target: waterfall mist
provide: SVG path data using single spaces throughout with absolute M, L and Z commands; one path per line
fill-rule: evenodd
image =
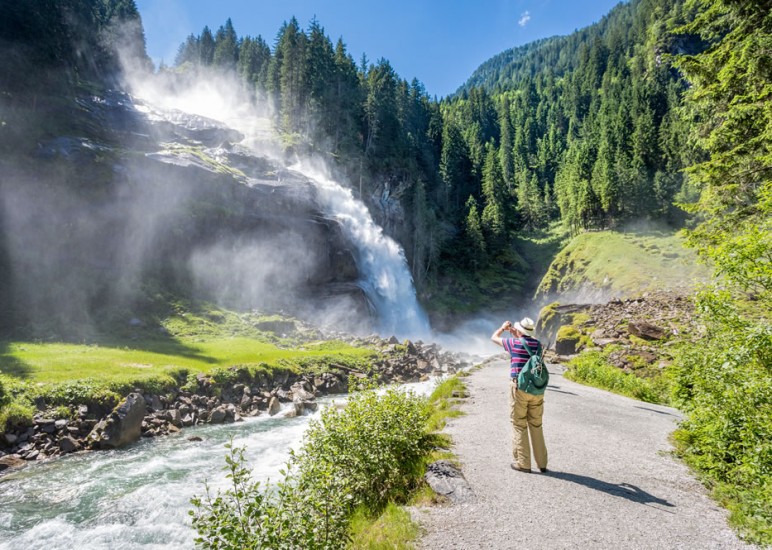
M 294 157 L 292 166 L 278 177 L 291 180 L 301 174 L 311 185 L 309 191 L 324 214 L 338 223 L 351 247 L 360 275 L 358 284 L 375 314 L 375 324 L 360 318 L 346 298 L 329 301 L 320 311 L 304 312 L 323 324 L 343 323 L 341 328 L 362 332 L 374 329 L 381 334 L 415 338 L 427 337 L 430 333 L 428 320 L 417 301 L 410 273 L 401 247 L 375 223 L 365 205 L 354 197 L 352 192 L 331 177 L 329 167 L 318 159 Z M 218 242 L 210 247 L 197 250 L 191 260 L 192 273 L 197 286 L 218 297 L 237 294 L 242 297 L 242 304 L 266 305 L 261 296 L 269 298 L 269 305 L 287 301 L 318 264 L 317 249 L 308 242 L 301 227 L 257 242 Z M 248 95 L 236 75 L 201 72 L 195 78 L 169 79 L 162 74 L 150 75 L 137 71 L 129 71 L 128 78 L 130 89 L 139 98 L 156 108 L 169 112 L 183 111 L 215 119 L 239 131 L 245 137 L 239 145 L 256 155 L 270 158 L 282 166 L 288 163 L 281 155 L 278 136 L 270 127 L 274 109 L 267 101 L 256 101 Z
M 77 90 L 60 101 L 68 107 L 54 112 L 62 119 L 61 129 L 42 116 L 27 129 L 34 147 L 25 146 L 0 161 L 5 175 L 0 184 L 0 273 L 8 327 L 34 337 L 79 339 L 109 332 L 116 322 L 125 326 L 136 317 L 151 316 L 168 297 L 213 301 L 224 307 L 282 313 L 304 317 L 315 325 L 355 332 L 425 339 L 430 333 L 427 317 L 419 306 L 403 251 L 373 220 L 368 210 L 320 158 L 289 158 L 272 124 L 276 109 L 264 98 L 257 98 L 237 74 L 201 69 L 148 71 L 146 62 L 130 54 L 142 49 L 126 43 L 120 48 L 125 92 Z

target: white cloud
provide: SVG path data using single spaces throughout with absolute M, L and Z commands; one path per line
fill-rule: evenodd
M 521 14 L 520 20 L 519 18 L 518 23 L 518 25 L 524 28 L 531 18 L 530 11 L 526 11 Z

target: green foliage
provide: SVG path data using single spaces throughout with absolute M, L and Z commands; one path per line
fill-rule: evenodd
M 577 329 L 577 328 L 571 325 L 564 325 L 559 328 L 557 335 L 557 340 L 577 340 L 581 337 L 581 333 Z
M 31 426 L 35 409 L 32 403 L 23 398 L 17 398 L 0 407 L 0 429 L 5 429 L 9 426 Z
M 682 455 L 714 487 L 714 495 L 731 510 L 730 520 L 750 541 L 772 545 L 772 336 L 769 313 L 772 302 L 772 166 L 769 152 L 772 141 L 772 66 L 766 53 L 772 48 L 772 18 L 765 2 L 746 2 L 693 0 L 688 4 L 697 14 L 680 32 L 697 34 L 711 46 L 701 54 L 681 56 L 676 61 L 693 85 L 688 95 L 692 115 L 697 122 L 694 137 L 709 156 L 689 170 L 702 192 L 698 202 L 688 208 L 699 216 L 700 223 L 688 235 L 688 241 L 703 258 L 715 265 L 719 286 L 702 292 L 697 304 L 709 334 L 677 359 L 676 396 L 688 416 L 676 435 Z M 743 294 L 753 300 L 743 305 Z M 740 314 L 738 300 L 745 310 Z
M 327 408 L 318 421 L 312 422 L 300 450 L 292 455 L 283 478 L 275 487 L 262 487 L 252 480 L 241 450 L 229 445 L 226 468 L 232 485 L 223 492 L 193 499 L 192 524 L 198 533 L 197 544 L 206 548 L 343 548 L 349 539 L 349 525 L 355 510 L 368 514 L 381 511 L 391 499 L 403 499 L 420 477 L 423 458 L 430 448 L 431 440 L 425 427 L 428 416 L 427 400 L 392 388 L 379 396 L 373 389 L 353 394 L 345 409 Z
M 428 430 L 432 432 L 439 432 L 444 428 L 447 418 L 452 418 L 460 415 L 462 413 L 455 406 L 455 397 L 466 397 L 468 394 L 465 385 L 458 376 L 454 376 L 443 381 L 435 388 L 430 396 L 430 402 L 432 403 L 431 414 L 427 422 Z
M 678 356 L 675 363 L 675 396 L 679 405 L 688 415 L 676 434 L 680 452 L 686 461 L 697 469 L 713 487 L 716 495 L 732 512 L 731 520 L 750 540 L 765 544 L 772 543 L 772 429 L 772 330 L 766 318 L 755 320 L 738 313 L 731 297 L 726 293 L 706 292 L 697 304 L 708 327 L 708 335 Z
M 669 381 L 664 375 L 651 379 L 642 378 L 625 372 L 609 364 L 606 359 L 608 354 L 614 349 L 610 346 L 605 352 L 593 351 L 586 351 L 570 361 L 565 376 L 569 379 L 584 383 L 647 402 L 668 404 L 669 400 Z

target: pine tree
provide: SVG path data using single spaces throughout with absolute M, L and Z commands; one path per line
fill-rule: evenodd
M 212 65 L 214 59 L 215 45 L 215 40 L 208 26 L 205 26 L 198 41 L 199 62 L 201 65 L 208 66 Z
M 238 38 L 230 18 L 228 18 L 224 26 L 221 26 L 216 33 L 214 50 L 212 60 L 213 64 L 218 67 L 227 70 L 235 70 L 237 61 L 239 56 L 238 42 Z
M 689 33 L 696 32 L 712 45 L 707 51 L 697 56 L 683 56 L 678 62 L 693 85 L 687 96 L 693 102 L 698 120 L 699 142 L 710 155 L 709 159 L 691 168 L 690 172 L 703 187 L 700 201 L 693 209 L 701 214 L 703 221 L 688 237 L 702 256 L 712 259 L 718 271 L 740 286 L 772 301 L 772 161 L 769 153 L 772 140 L 772 65 L 767 54 L 772 50 L 772 20 L 767 2 L 753 1 L 739 3 L 728 0 L 696 0 L 692 3 L 700 8 L 699 16 L 682 30 Z
M 476 201 L 472 196 L 469 196 L 466 203 L 467 216 L 465 222 L 465 236 L 468 244 L 467 253 L 470 263 L 473 269 L 477 270 L 485 264 L 486 256 L 486 243 Z
M 492 144 L 488 144 L 486 158 L 483 169 L 482 186 L 482 192 L 484 204 L 481 220 L 483 229 L 492 248 L 500 245 L 502 238 L 506 236 L 507 223 L 506 200 L 506 188 L 497 153 Z

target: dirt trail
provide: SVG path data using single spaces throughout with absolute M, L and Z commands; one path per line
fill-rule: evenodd
M 462 408 L 466 415 L 451 421 L 446 430 L 454 440 L 454 450 L 475 496 L 463 504 L 414 511 L 426 534 L 417 546 L 428 549 L 544 549 L 575 548 L 654 549 L 722 549 L 749 548 L 727 527 L 726 512 L 710 500 L 701 484 L 689 473 L 688 468 L 671 456 L 668 439 L 681 415 L 676 409 L 640 402 L 565 380 L 558 365 L 551 368 L 551 383 L 545 398 L 544 430 L 549 454 L 549 472 L 528 474 L 511 470 L 511 427 L 508 416 L 508 361 L 496 360 L 465 379 L 471 395 Z

